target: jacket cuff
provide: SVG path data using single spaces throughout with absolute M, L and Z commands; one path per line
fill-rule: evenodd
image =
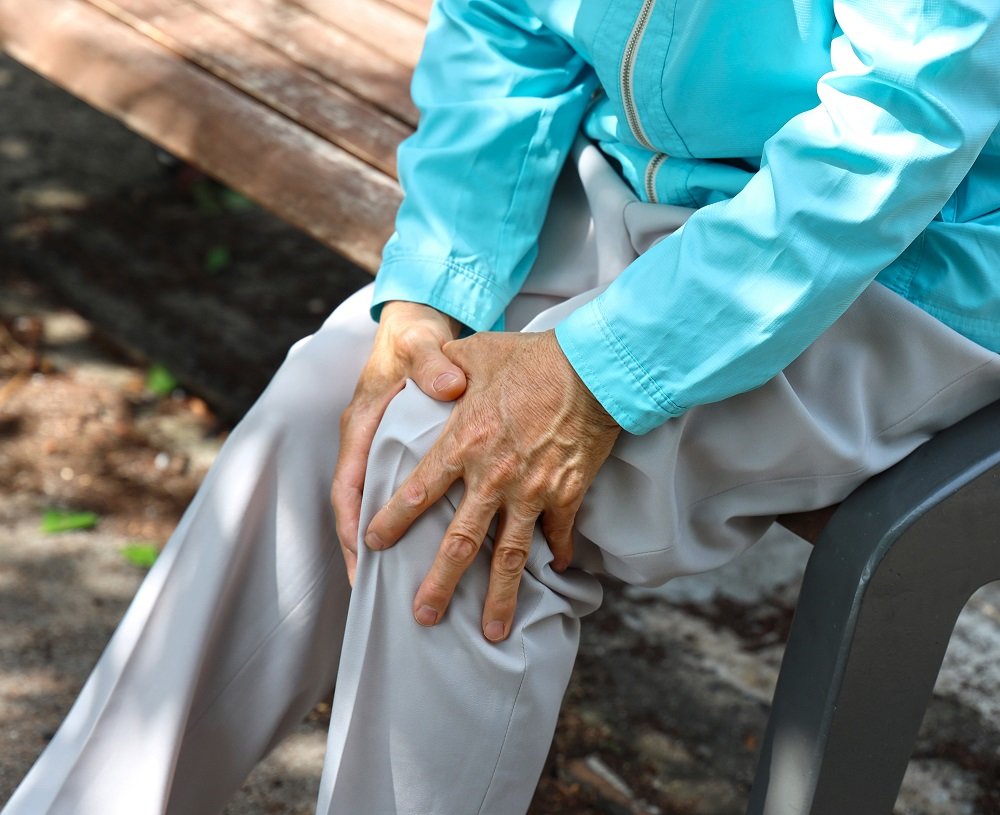
M 680 415 L 685 411 L 664 394 L 615 332 L 601 311 L 600 298 L 583 305 L 557 326 L 555 332 L 560 347 L 575 371 L 613 419 L 627 431 L 634 434 L 643 434 L 662 424 L 671 417 Z
M 503 315 L 508 299 L 490 280 L 473 268 L 445 258 L 414 255 L 399 255 L 384 260 L 375 279 L 371 312 L 373 319 L 378 321 L 382 307 L 387 301 L 400 300 L 428 305 L 454 318 L 475 331 L 497 330 L 503 326 Z

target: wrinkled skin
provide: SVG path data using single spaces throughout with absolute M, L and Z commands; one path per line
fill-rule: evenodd
M 413 602 L 414 618 L 422 625 L 433 625 L 441 619 L 459 581 L 479 550 L 495 516 L 498 523 L 482 620 L 484 636 L 493 642 L 507 638 L 516 607 L 518 587 L 538 520 L 552 553 L 554 569 L 565 569 L 573 557 L 572 528 L 583 497 L 612 448 L 621 430 L 581 381 L 561 351 L 552 331 L 536 333 L 483 333 L 454 341 L 458 324 L 430 307 L 407 303 L 389 303 L 383 311 L 375 346 L 342 422 L 342 443 L 332 490 L 340 540 L 352 580 L 365 467 L 373 437 L 388 403 L 409 378 L 434 399 L 458 400 L 440 437 L 370 524 L 363 539 L 371 549 L 386 549 L 399 541 L 410 525 L 460 478 L 465 484 L 464 496 Z

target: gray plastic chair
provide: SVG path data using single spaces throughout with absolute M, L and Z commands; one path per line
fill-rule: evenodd
M 955 622 L 971 595 L 984 584 L 1000 579 L 1000 401 L 934 437 L 898 465 L 862 486 L 839 507 L 821 534 L 807 568 L 776 691 L 746 815 L 887 815 L 891 813 Z

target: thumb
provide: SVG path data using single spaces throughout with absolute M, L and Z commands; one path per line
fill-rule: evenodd
M 464 371 L 446 357 L 437 344 L 430 341 L 413 354 L 411 361 L 411 377 L 425 394 L 441 401 L 453 401 L 464 393 L 467 383 Z

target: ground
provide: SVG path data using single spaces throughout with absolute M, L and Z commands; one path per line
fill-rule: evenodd
M 8 60 L 0 60 L 0 357 L 0 801 L 4 802 L 60 721 L 145 572 L 122 554 L 126 546 L 162 546 L 229 429 L 267 381 L 292 341 L 314 329 L 343 296 L 368 281 L 366 274 L 190 169 L 162 159 L 149 144 Z M 580 655 L 548 763 L 532 808 L 534 815 L 660 812 L 664 815 L 734 815 L 742 813 L 808 546 L 779 533 L 726 570 L 653 592 L 608 585 L 605 607 L 586 621 Z M 1000 591 L 991 586 L 973 598 L 958 627 L 897 806 L 898 815 L 1000 815 L 1000 671 Z M 259 766 L 227 808 L 228 815 L 311 813 L 320 771 L 328 706 L 320 703 L 297 731 Z M 95 512 L 96 527 L 59 533 L 41 532 L 43 512 L 52 509 Z M 153 365 L 169 369 L 177 386 L 150 389 Z

